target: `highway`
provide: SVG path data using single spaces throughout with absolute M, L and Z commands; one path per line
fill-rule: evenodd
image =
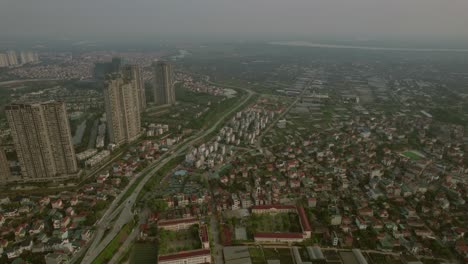
M 254 93 L 250 90 L 244 89 L 248 93 L 247 97 L 243 100 L 235 107 L 221 117 L 219 119 L 211 128 L 199 132 L 198 134 L 187 139 L 178 147 L 176 151 L 166 154 L 145 169 L 132 179 L 127 186 L 115 199 L 108 208 L 100 220 L 97 222 L 94 236 L 86 253 L 81 263 L 87 264 L 92 262 L 117 234 L 124 225 L 133 219 L 133 214 L 132 210 L 138 196 L 145 185 L 151 178 L 154 174 L 171 160 L 185 152 L 188 147 L 213 132 L 227 117 L 241 108 L 250 100 Z M 119 201 L 122 199 L 127 191 L 135 182 L 139 177 L 144 177 L 139 183 L 132 194 L 119 205 Z M 116 218 L 110 230 L 108 230 L 107 235 L 104 237 L 107 228 L 114 218 Z M 75 257 L 73 260 L 76 261 Z

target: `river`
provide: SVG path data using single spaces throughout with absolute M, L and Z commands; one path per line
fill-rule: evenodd
M 356 45 L 349 45 L 329 44 L 317 43 L 305 41 L 274 41 L 267 44 L 276 45 L 290 46 L 305 47 L 322 48 L 345 49 L 357 49 L 361 50 L 392 51 L 407 51 L 428 52 L 468 52 L 468 49 L 459 49 L 437 48 L 409 48 L 387 47 L 366 46 Z

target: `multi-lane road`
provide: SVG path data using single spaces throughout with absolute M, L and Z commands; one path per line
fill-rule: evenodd
M 164 155 L 152 165 L 148 167 L 131 180 L 127 186 L 116 198 L 108 208 L 100 220 L 97 222 L 95 234 L 81 263 L 87 264 L 92 262 L 104 249 L 109 243 L 118 233 L 125 224 L 133 220 L 133 208 L 139 194 L 147 182 L 151 179 L 154 174 L 171 160 L 176 157 L 184 153 L 190 145 L 202 139 L 211 133 L 215 131 L 220 124 L 225 121 L 226 117 L 239 110 L 250 100 L 254 93 L 250 90 L 244 89 L 248 95 L 236 106 L 219 118 L 219 120 L 208 129 L 201 131 L 196 135 L 189 138 L 182 142 L 176 150 L 170 153 Z M 139 177 L 144 177 L 138 184 L 133 193 L 123 201 L 121 202 L 128 190 L 135 182 Z M 108 230 L 109 226 L 112 222 L 112 227 Z M 107 229 L 107 234 L 105 234 Z

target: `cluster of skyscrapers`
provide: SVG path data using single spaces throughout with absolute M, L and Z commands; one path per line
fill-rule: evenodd
M 4 53 L 0 53 L 0 67 L 18 66 L 20 65 L 39 62 L 39 57 L 37 52 L 29 51 L 22 51 L 18 53 L 15 51 L 10 50 Z
M 104 92 L 108 127 L 110 142 L 117 145 L 130 142 L 134 140 L 139 136 L 141 129 L 140 113 L 144 111 L 146 107 L 146 99 L 144 83 L 142 76 L 142 71 L 140 65 L 129 65 L 119 66 L 121 61 L 114 58 L 111 63 L 107 66 L 111 73 L 107 75 Z M 153 90 L 154 102 L 156 106 L 171 104 L 175 104 L 175 91 L 173 82 L 172 65 L 166 62 L 160 61 L 152 64 L 153 76 Z
M 12 178 L 9 163 L 4 151 L 0 146 L 0 183 L 15 181 L 25 182 L 34 181 L 46 181 L 64 179 L 77 176 L 79 172 L 66 109 L 65 102 L 50 101 L 38 103 L 14 103 L 7 106 L 5 110 L 18 160 L 21 168 L 21 178 Z M 141 135 L 141 114 L 146 108 L 146 98 L 141 66 L 128 64 L 121 65 L 121 59 L 114 59 L 111 63 L 103 65 L 105 76 L 104 95 L 106 118 L 110 143 L 119 145 L 132 142 Z M 153 83 L 154 101 L 156 105 L 175 104 L 175 95 L 171 64 L 164 62 L 157 62 L 152 65 L 153 73 Z

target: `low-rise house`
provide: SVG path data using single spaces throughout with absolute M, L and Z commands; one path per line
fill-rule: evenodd
M 60 227 L 61 226 L 63 228 L 67 227 L 70 223 L 71 222 L 71 218 L 68 216 L 64 217 L 61 221 Z
M 44 229 L 44 222 L 41 220 L 36 220 L 33 224 L 30 230 L 29 231 L 30 235 L 36 235 L 41 233 Z
M 4 216 L 10 218 L 19 216 L 19 214 L 18 209 L 12 209 L 8 210 L 4 212 Z
M 47 196 L 44 197 L 39 200 L 39 204 L 42 206 L 46 206 L 50 204 L 50 198 Z
M 361 217 L 357 216 L 359 217 L 356 217 L 355 222 L 357 226 L 360 230 L 364 230 L 367 229 L 367 224 L 365 220 Z
M 54 201 L 51 204 L 52 208 L 57 209 L 62 209 L 64 205 L 61 199 L 58 199 Z
M 22 253 L 22 249 L 21 251 L 20 247 L 15 247 L 11 248 L 6 251 L 8 259 L 13 259 L 19 257 Z
M 27 228 L 27 224 L 23 223 L 24 224 L 21 224 L 16 227 L 14 232 L 16 237 L 17 237 L 21 238 L 25 236 L 27 231 L 26 228 Z
M 66 254 L 56 253 L 50 253 L 45 256 L 45 260 L 46 264 L 56 264 L 69 263 L 69 258 Z
M 75 212 L 73 208 L 72 207 L 68 207 L 65 211 L 65 213 L 69 216 L 74 216 L 75 214 Z

